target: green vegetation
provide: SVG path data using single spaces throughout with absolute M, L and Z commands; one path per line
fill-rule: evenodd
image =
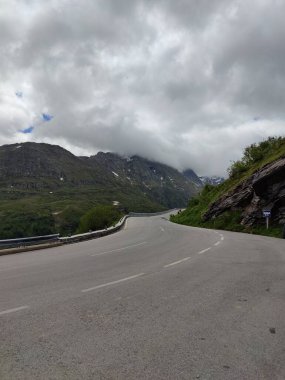
M 119 207 L 125 214 L 130 211 L 137 212 L 151 212 L 162 211 L 167 209 L 156 201 L 151 199 L 136 188 L 125 188 L 121 186 L 104 189 L 98 186 L 87 186 L 75 188 L 71 188 L 66 186 L 57 190 L 36 192 L 37 191 L 0 188 L 0 215 L 1 219 L 0 228 L 0 239 L 5 239 L 58 233 L 62 236 L 74 234 L 79 228 L 80 219 L 91 209 L 100 205 L 112 205 L 114 200 L 119 201 Z
M 124 213 L 133 212 L 152 212 L 161 211 L 177 206 L 185 205 L 190 195 L 197 192 L 195 186 L 185 179 L 183 175 L 176 170 L 163 164 L 153 162 L 137 156 L 127 160 L 115 154 L 102 152 L 92 157 L 77 157 L 59 146 L 29 142 L 20 144 L 5 145 L 0 147 L 0 214 L 1 218 L 0 229 L 0 239 L 15 238 L 28 234 L 37 234 L 36 224 L 40 231 L 54 231 L 63 236 L 75 233 L 79 229 L 80 220 L 90 209 L 102 205 L 113 205 L 114 201 Z M 35 223 L 30 221 L 37 219 Z M 15 218 L 18 213 L 19 219 Z M 48 220 L 45 219 L 48 214 Z
M 24 211 L 10 211 L 1 216 L 1 220 L 4 216 L 5 220 L 5 223 L 1 223 L 0 228 L 0 237 L 4 236 L 8 239 L 10 238 L 35 236 L 46 235 L 55 233 L 54 221 L 52 216 L 50 212 L 46 211 L 38 213 L 33 212 L 28 210 Z
M 107 205 L 101 205 L 95 207 L 86 213 L 80 220 L 79 227 L 77 232 L 82 233 L 90 231 L 94 231 L 104 229 L 116 224 L 121 218 L 123 214 L 116 207 Z
M 60 233 L 61 237 L 76 233 L 79 227 L 80 219 L 91 209 L 100 205 L 112 205 L 114 200 L 119 201 L 119 207 L 125 214 L 130 211 L 139 212 L 154 212 L 166 209 L 154 200 L 153 201 L 140 192 L 135 188 L 108 188 L 104 189 L 94 186 L 86 187 L 72 188 L 65 187 L 55 190 L 51 193 L 47 190 L 42 192 L 24 191 L 16 189 L 0 189 L 0 216 L 1 220 L 0 227 L 0 239 L 16 238 L 30 236 L 55 233 Z
M 171 221 L 181 224 L 200 227 L 228 230 L 242 232 L 278 237 L 282 237 L 282 227 L 279 225 L 271 225 L 268 231 L 265 226 L 261 225 L 251 227 L 247 227 L 240 224 L 241 218 L 241 211 L 227 211 L 212 220 L 204 221 L 202 216 L 209 210 L 210 205 L 235 188 L 239 184 L 251 176 L 257 170 L 265 165 L 285 156 L 285 138 L 279 137 L 270 137 L 270 138 L 258 144 L 253 144 L 245 149 L 243 156 L 239 161 L 234 162 L 228 170 L 229 175 L 229 179 L 220 185 L 216 186 L 206 185 L 198 196 L 191 199 L 186 210 L 176 215 L 171 217 Z
M 285 138 L 279 137 L 269 137 L 268 139 L 257 144 L 253 144 L 246 148 L 245 148 L 243 156 L 241 160 L 234 162 L 228 170 L 229 178 L 235 178 L 249 171 L 255 170 L 264 165 L 277 159 L 281 156 L 285 154 Z

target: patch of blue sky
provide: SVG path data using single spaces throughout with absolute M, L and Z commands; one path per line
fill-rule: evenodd
M 31 126 L 30 127 L 20 130 L 21 133 L 25 134 L 29 134 L 33 132 L 34 128 L 35 127 Z
M 42 120 L 46 122 L 51 121 L 53 118 L 53 116 L 48 114 L 43 113 L 42 116 Z

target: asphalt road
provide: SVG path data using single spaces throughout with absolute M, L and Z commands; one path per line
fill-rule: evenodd
M 0 257 L 0 380 L 35 379 L 182 379 L 270 379 L 285 380 L 285 240 L 218 231 L 193 228 L 172 224 L 161 216 L 145 218 L 130 218 L 124 230 L 108 237 L 50 249 Z

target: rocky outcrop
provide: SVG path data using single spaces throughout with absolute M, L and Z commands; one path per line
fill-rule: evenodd
M 250 177 L 241 183 L 232 190 L 213 203 L 203 217 L 203 221 L 211 220 L 228 210 L 235 211 L 241 211 L 242 219 L 241 224 L 248 226 L 263 223 L 264 218 L 262 210 L 266 209 L 271 211 L 271 217 L 274 222 L 282 224 L 285 223 L 285 157 L 282 158 L 269 164 L 268 164 L 256 172 Z

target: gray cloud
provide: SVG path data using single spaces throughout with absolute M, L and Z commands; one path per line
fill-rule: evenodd
M 192 167 L 200 174 L 224 174 L 231 161 L 239 158 L 244 147 L 270 135 L 285 134 L 284 110 L 285 92 L 285 50 L 284 46 L 285 28 L 282 17 L 285 12 L 284 1 L 253 0 L 249 3 L 238 0 L 195 1 L 183 0 L 123 0 L 87 0 L 83 2 L 54 0 L 48 2 L 11 0 L 1 7 L 0 24 L 0 101 L 0 144 L 31 140 L 59 144 L 79 154 L 92 154 L 100 150 L 111 151 L 129 155 L 138 154 L 167 163 L 181 169 Z M 50 122 L 37 125 L 36 121 L 43 112 L 55 115 Z M 33 133 L 24 136 L 19 131 L 36 124 Z M 23 91 L 23 99 L 15 96 L 16 91 Z

